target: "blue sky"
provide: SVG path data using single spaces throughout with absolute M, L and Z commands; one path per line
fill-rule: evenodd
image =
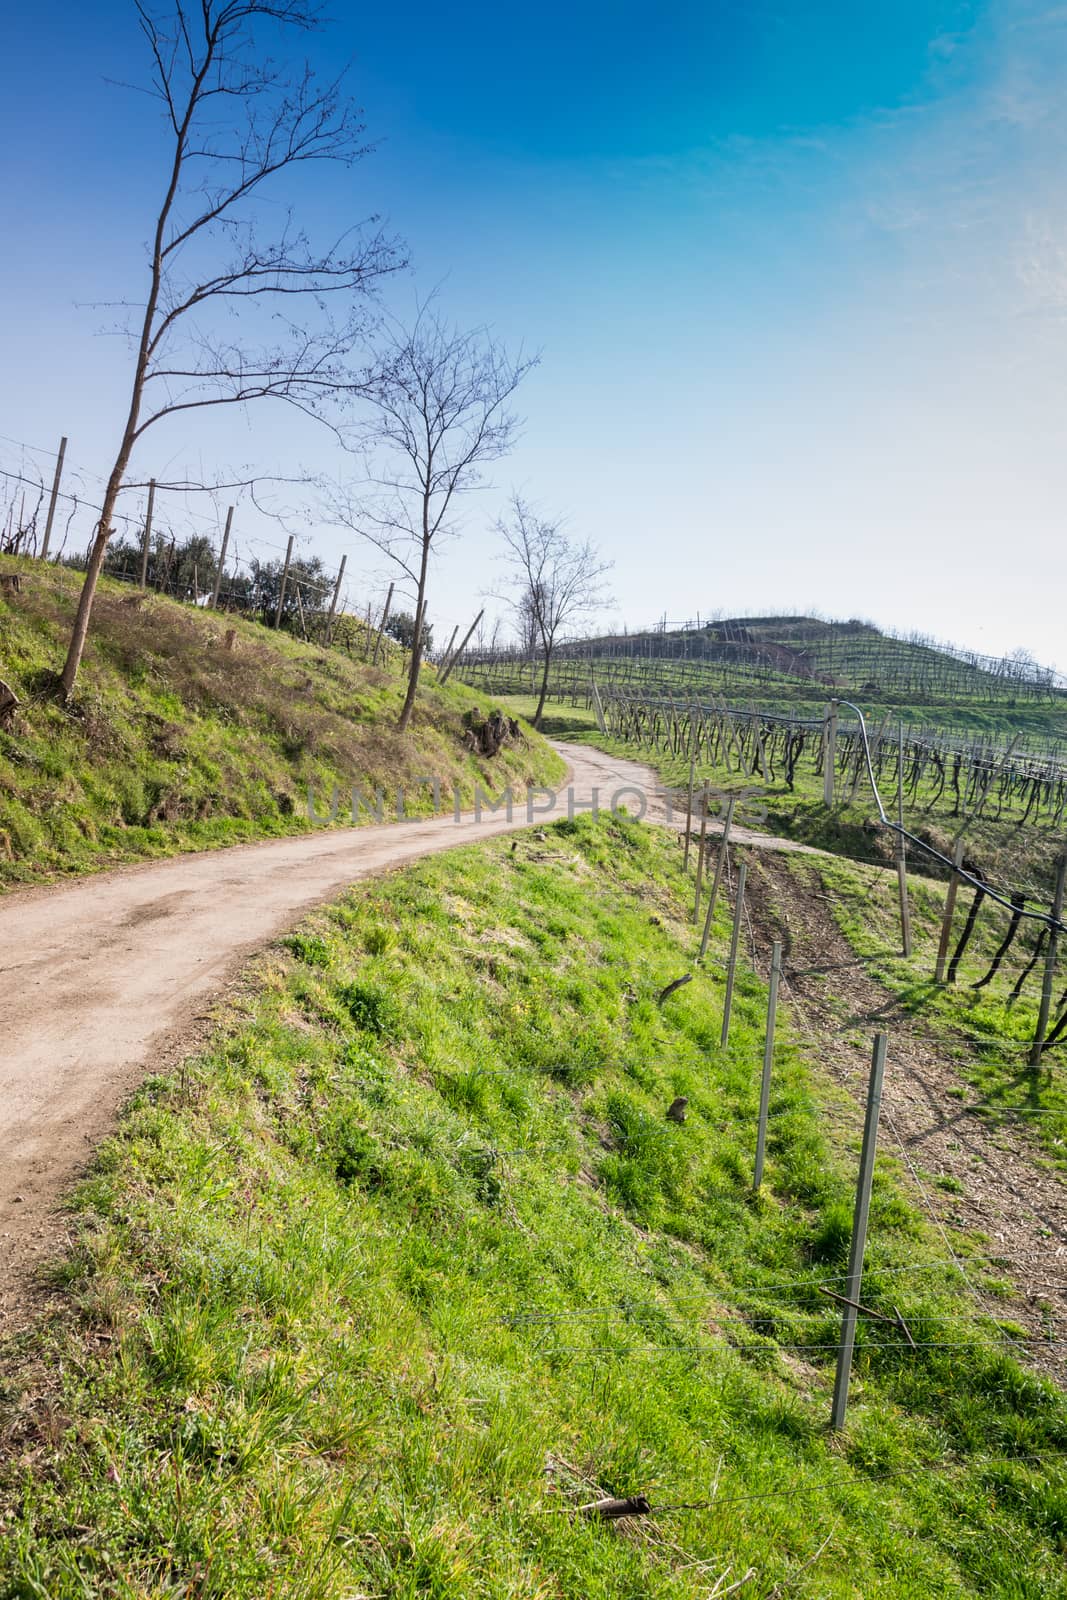
M 810 607 L 925 631 L 997 653 L 1021 646 L 1067 668 L 1060 613 L 1067 497 L 1067 176 L 1067 7 L 1010 0 L 971 5 L 905 0 L 895 5 L 813 4 L 426 6 L 397 9 L 342 7 L 311 49 L 326 70 L 348 59 L 376 153 L 349 172 L 309 172 L 296 198 L 315 231 L 378 210 L 409 245 L 414 270 L 388 296 L 400 313 L 436 285 L 444 311 L 544 356 L 521 396 L 523 439 L 467 509 L 466 534 L 439 558 L 430 612 L 449 628 L 495 580 L 491 523 L 514 485 L 614 557 L 615 617 L 636 626 L 657 617 Z M 120 340 L 98 336 L 111 315 L 87 303 L 136 297 L 164 142 L 150 101 L 104 80 L 143 81 L 146 64 L 131 5 L 116 0 L 78 9 L 62 0 L 47 11 L 9 15 L 0 77 L 6 240 L 0 259 L 3 349 L 0 435 L 46 447 L 65 431 L 76 463 L 103 473 L 120 426 L 129 358 Z M 250 463 L 262 470 L 339 469 L 335 447 L 287 413 L 270 406 L 169 424 L 145 440 L 137 476 Z M 372 555 L 319 526 L 305 541 L 331 562 L 348 549 L 353 604 L 381 588 Z M 280 537 L 245 504 L 237 515 L 246 539 Z M 18 454 L 0 442 L 0 466 Z

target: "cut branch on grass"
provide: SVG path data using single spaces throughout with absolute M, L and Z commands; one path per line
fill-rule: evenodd
M 115 512 L 134 449 L 147 431 L 169 416 L 266 399 L 280 400 L 321 421 L 329 421 L 339 403 L 365 392 L 370 377 L 352 372 L 351 359 L 371 333 L 373 292 L 381 277 L 403 265 L 399 252 L 372 221 L 357 223 L 326 248 L 316 247 L 287 214 L 274 241 L 259 243 L 252 204 L 280 176 L 314 162 L 353 163 L 367 154 L 363 124 L 340 79 L 322 83 L 307 65 L 286 72 L 270 56 L 276 36 L 317 30 L 321 15 L 314 0 L 203 0 L 196 8 L 180 0 L 161 12 L 138 0 L 136 10 L 150 65 L 147 92 L 160 104 L 170 142 L 153 223 L 144 302 L 132 308 L 128 334 L 136 349 L 126 418 L 106 487 L 60 683 L 65 698 L 74 690 Z M 277 308 L 293 299 L 300 314 L 281 319 Z M 345 307 L 336 323 L 326 307 L 336 299 Z M 221 316 L 238 329 L 223 336 L 217 331 Z

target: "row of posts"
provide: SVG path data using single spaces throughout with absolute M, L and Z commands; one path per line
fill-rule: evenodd
M 68 440 L 66 436 L 60 439 L 40 555 L 42 561 L 48 558 Z M 142 540 L 139 585 L 146 589 L 157 480 L 150 479 Z M 212 594 L 206 603 L 208 610 L 217 608 L 230 538 L 235 507 L 228 508 Z M 451 650 L 458 630 L 458 624 L 442 660 L 440 682 L 443 686 L 467 646 L 484 614 L 480 610 L 457 649 Z M 280 626 L 288 586 L 295 536 L 289 535 L 274 616 L 274 627 Z M 336 577 L 324 631 L 324 643 L 330 643 L 348 556 L 343 553 Z M 377 662 L 394 594 L 394 584 L 390 585 L 375 643 L 373 662 Z M 303 616 L 300 590 L 297 586 L 297 599 Z
M 1051 1015 L 1059 942 L 1067 885 L 1067 853 L 1060 857 L 1049 917 L 1038 1020 L 1028 1059 L 1030 1067 L 1038 1067 L 1042 1061 Z M 913 946 L 907 876 L 907 843 L 904 833 L 904 729 L 902 721 L 898 725 L 896 860 L 900 914 L 902 956 L 910 958 Z M 946 967 L 959 886 L 964 880 L 960 874 L 965 847 L 962 827 L 954 844 L 953 863 L 941 925 L 933 980 L 939 985 L 945 981 Z M 825 725 L 823 748 L 824 804 L 832 809 L 835 797 L 835 773 L 839 702 L 834 698 L 829 704 Z M 1017 739 L 1009 747 L 1009 755 Z
M 58 450 L 39 559 L 48 560 L 68 441 L 68 437 L 62 436 Z M 139 584 L 142 589 L 147 588 L 147 577 L 157 482 L 154 478 L 149 481 L 145 519 L 142 537 Z M 212 594 L 206 603 L 208 609 L 216 609 L 228 550 L 235 507 L 228 508 Z M 276 628 L 280 623 L 287 590 L 295 536 L 289 535 L 274 619 Z M 347 559 L 343 554 L 334 586 L 324 635 L 327 644 L 331 636 Z M 381 628 L 387 620 L 393 592 L 391 585 Z
M 831 1427 L 839 1432 L 845 1425 L 858 1314 L 862 1309 L 860 1298 L 887 1047 L 887 1034 L 878 1032 L 874 1037 L 848 1263 L 843 1294 L 834 1296 L 843 1307 L 831 1412 Z M 753 1195 L 759 1195 L 764 1178 L 778 1004 L 783 962 L 783 942 L 772 942 L 753 1176 Z M 724 1049 L 728 1045 L 736 974 L 744 918 L 747 862 L 739 862 L 726 976 L 720 1044 Z M 718 893 L 726 865 L 736 797 L 729 798 L 702 929 L 699 958 L 706 956 Z M 708 784 L 704 783 L 701 796 L 693 922 L 699 924 L 707 840 Z M 694 766 L 691 758 L 683 863 L 687 869 L 693 835 Z

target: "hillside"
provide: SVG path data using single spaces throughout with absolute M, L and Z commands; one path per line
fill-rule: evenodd
M 428 668 L 412 728 L 402 740 L 393 731 L 403 696 L 400 651 L 375 668 L 338 649 L 327 650 L 231 616 L 206 612 L 105 580 L 101 585 L 76 701 L 64 708 L 53 694 L 52 677 L 61 663 L 81 575 L 29 561 L 5 561 L 4 570 L 20 573 L 21 592 L 0 594 L 0 675 L 16 692 L 21 704 L 11 725 L 0 731 L 0 884 L 26 882 L 127 861 L 308 829 L 307 796 L 310 785 L 321 813 L 327 812 L 334 783 L 340 791 L 339 823 L 351 819 L 350 793 L 354 784 L 371 804 L 377 787 L 386 792 L 385 818 L 395 817 L 396 790 L 404 786 L 406 811 L 417 816 L 432 804 L 426 777 L 439 778 L 446 808 L 455 790 L 468 803 L 477 783 L 488 790 L 559 778 L 564 764 L 536 735 L 486 761 L 470 755 L 463 744 L 464 715 L 475 705 L 471 692 L 457 683 L 439 690 Z
M 889 714 L 923 726 L 1030 734 L 1043 743 L 1067 738 L 1067 679 L 1022 658 L 999 659 L 959 650 L 918 637 L 893 636 L 859 620 L 837 622 L 803 616 L 735 618 L 677 630 L 594 637 L 562 645 L 551 677 L 553 698 L 588 697 L 591 670 L 602 689 L 648 694 L 719 697 L 731 704 L 804 715 L 819 715 L 830 694 L 858 701 L 875 716 Z M 469 680 L 503 693 L 530 693 L 537 671 L 528 663 L 505 654 L 473 658 L 463 666 Z
M 892 1155 L 878 1158 L 864 1302 L 907 1321 L 915 1347 L 895 1327 L 861 1318 L 848 1432 L 827 1431 L 839 1310 L 818 1291 L 842 1280 L 855 1169 L 856 1108 L 784 1018 L 776 1062 L 766 1187 L 750 1194 L 764 986 L 742 974 L 729 1048 L 718 1045 L 726 916 L 719 917 L 709 965 L 662 1005 L 657 993 L 693 960 L 689 889 L 670 835 L 624 822 L 583 820 L 426 862 L 318 913 L 270 955 L 200 1057 L 173 1080 L 148 1082 L 76 1200 L 75 1240 L 50 1317 L 8 1354 L 0 1427 L 0 1596 L 12 1597 L 384 1597 L 704 1600 L 711 1595 L 841 1597 L 1065 1596 L 1064 1397 L 1020 1365 L 1000 1326 L 1012 1303 L 996 1268 L 923 1218 Z M 602 1494 L 648 1496 L 657 1515 L 616 1524 L 582 1518 L 575 1508 Z M 969 1284 L 1004 1308 L 980 1317 Z M 683 1124 L 664 1116 L 675 1095 L 689 1097 Z

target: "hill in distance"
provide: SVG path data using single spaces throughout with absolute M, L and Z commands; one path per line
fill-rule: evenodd
M 609 634 L 569 641 L 559 647 L 556 684 L 562 691 L 579 670 L 587 685 L 590 664 L 601 684 L 662 693 L 711 694 L 746 708 L 820 715 L 830 695 L 855 700 L 866 711 L 903 717 L 904 722 L 1001 734 L 1024 733 L 1057 740 L 1067 736 L 1067 678 L 1022 653 L 997 659 L 914 635 L 888 633 L 861 619 L 841 621 L 797 615 L 723 618 L 686 626 Z M 506 684 L 514 693 L 531 688 L 529 665 L 524 683 Z

